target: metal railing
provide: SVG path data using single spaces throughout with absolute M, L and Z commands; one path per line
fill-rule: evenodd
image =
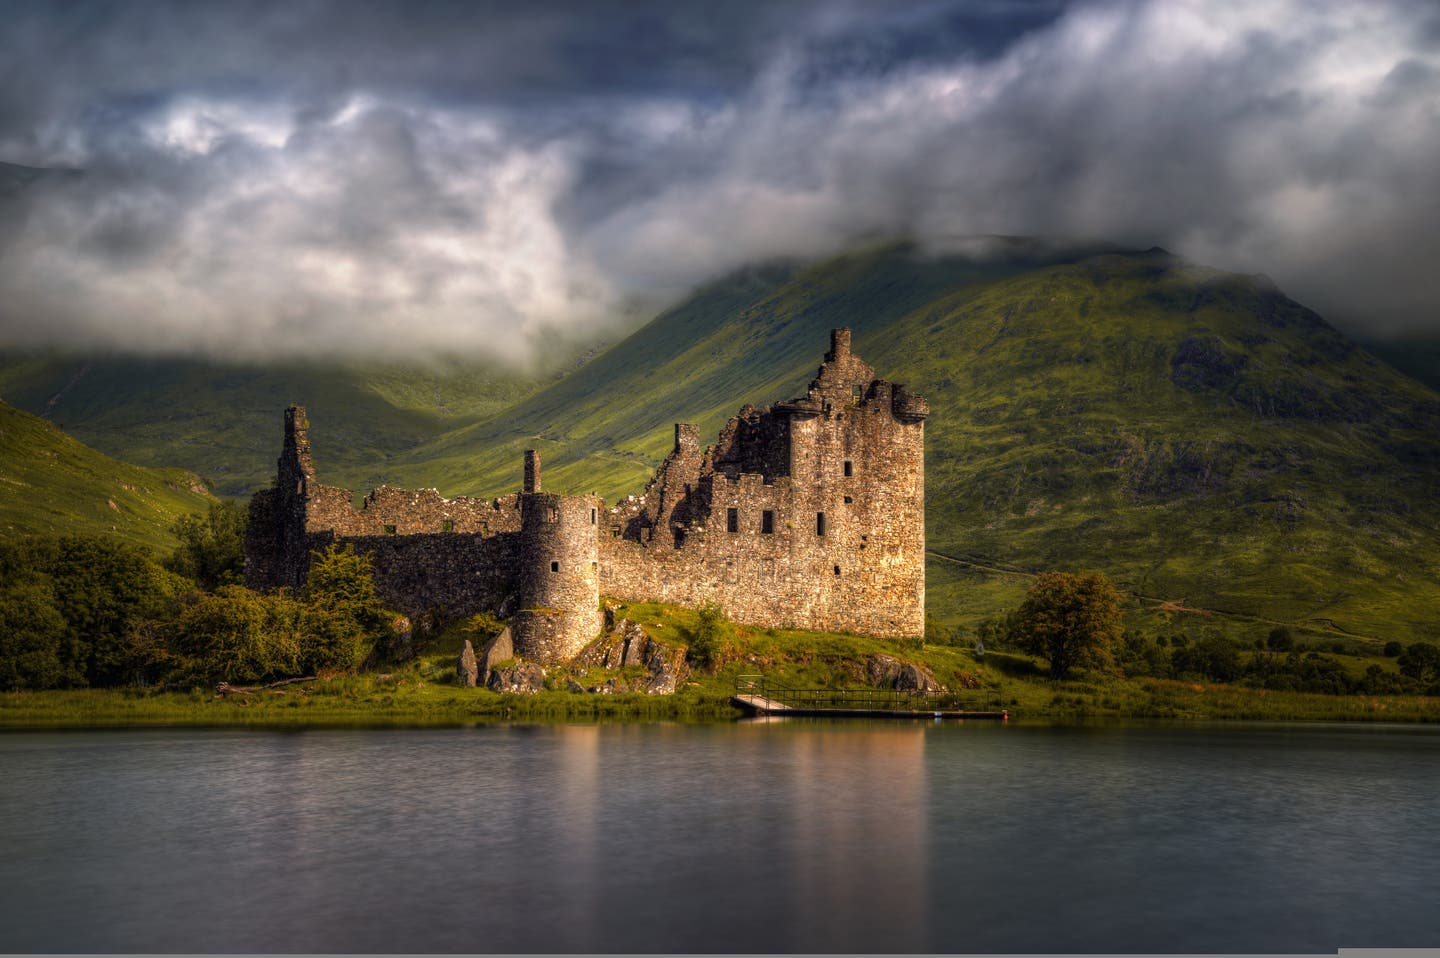
M 736 695 L 755 695 L 789 707 L 818 710 L 915 711 L 951 711 L 996 712 L 1005 711 L 1003 697 L 998 690 L 989 689 L 958 692 L 864 688 L 846 689 L 801 689 L 778 684 L 761 675 L 739 675 L 735 683 Z

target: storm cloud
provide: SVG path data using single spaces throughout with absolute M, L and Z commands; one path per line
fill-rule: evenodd
M 1037 235 L 1163 246 L 1211 265 L 1271 275 L 1286 291 L 1351 331 L 1374 335 L 1437 330 L 1439 297 L 1440 19 L 1426 3 L 1152 2 L 726 5 L 598 4 L 21 4 L 0 46 L 0 161 L 83 173 L 0 177 L 0 342 L 232 355 L 480 353 L 523 362 L 556 331 L 589 335 L 622 328 L 707 279 L 756 260 L 821 255 L 866 239 L 907 234 L 942 250 L 979 234 Z

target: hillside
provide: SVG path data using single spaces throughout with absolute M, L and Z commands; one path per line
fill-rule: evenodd
M 744 402 L 763 404 L 797 395 L 814 374 L 832 326 L 851 326 L 856 351 L 888 379 L 908 384 L 928 397 L 927 474 L 930 612 L 967 631 L 1015 606 L 1035 571 L 1100 568 L 1140 599 L 1131 623 L 1155 632 L 1224 633 L 1249 642 L 1282 622 L 1326 638 L 1440 638 L 1440 483 L 1440 394 L 1380 361 L 1260 278 L 1211 271 L 1165 253 L 1056 249 L 1002 240 L 985 257 L 930 256 L 899 243 L 807 265 L 779 264 L 744 271 L 711 285 L 566 376 L 528 377 L 470 371 L 257 369 L 176 362 L 21 360 L 0 364 L 0 395 L 15 395 L 101 445 L 148 462 L 183 462 L 212 472 L 224 491 L 248 490 L 270 480 L 279 446 L 279 411 L 290 401 L 308 405 L 320 478 L 361 491 L 380 481 L 490 496 L 517 489 L 523 448 L 542 450 L 547 488 L 619 498 L 638 491 L 671 444 L 673 421 L 696 422 L 706 443 Z
M 169 530 L 179 516 L 206 511 L 214 499 L 194 474 L 176 469 L 146 469 L 111 459 L 85 446 L 50 423 L 0 402 L 0 537 L 80 533 L 112 534 L 165 552 L 175 547 Z
M 861 343 L 870 335 L 882 335 L 909 314 L 958 289 L 973 288 L 1053 262 L 1081 256 L 1096 249 L 1050 248 L 1034 241 L 997 237 L 986 258 L 923 256 L 906 244 L 889 244 L 808 267 L 776 265 L 739 272 L 698 292 L 575 372 L 490 421 L 451 432 L 414 450 L 394 471 L 408 484 L 498 495 L 518 484 L 522 450 L 540 448 L 549 478 L 560 489 L 598 492 L 611 501 L 640 490 L 673 441 L 672 425 L 676 420 L 696 423 L 705 442 L 746 402 L 764 405 L 797 394 L 813 376 L 834 325 L 850 325 Z
M 285 407 L 303 401 L 327 428 L 317 431 L 315 445 L 332 481 L 366 488 L 388 480 L 388 464 L 420 443 L 448 429 L 485 420 L 559 376 L 559 370 L 529 374 L 510 372 L 484 363 L 451 361 L 430 366 L 369 365 L 357 366 L 323 362 L 256 364 L 210 362 L 190 359 L 0 354 L 0 397 L 22 409 L 43 416 L 104 453 L 147 466 L 180 466 L 200 472 L 220 495 L 244 496 L 272 481 Z
M 1334 634 L 1409 639 L 1436 636 L 1440 599 L 1431 585 L 1439 572 L 1440 396 L 1374 358 L 1262 279 L 1204 270 L 1162 251 L 1069 257 L 1040 266 L 1019 256 L 990 261 L 926 257 L 893 245 L 795 270 L 732 278 L 664 315 L 579 371 L 491 420 L 420 447 L 396 473 L 410 484 L 436 484 L 446 492 L 500 493 L 518 486 L 520 449 L 535 445 L 545 454 L 549 487 L 572 492 L 596 490 L 611 500 L 638 490 L 669 444 L 672 421 L 697 421 L 706 441 L 743 402 L 769 402 L 795 395 L 815 372 L 830 326 L 851 325 L 857 351 L 887 378 L 913 385 L 932 401 L 927 438 L 928 536 L 937 558 L 931 565 L 930 609 L 949 622 L 969 627 L 1016 604 L 1029 573 L 1052 568 L 1101 568 L 1134 592 L 1175 608 L 1234 614 L 1235 618 L 1180 611 L 1154 612 L 1156 628 L 1267 627 L 1279 621 Z M 317 438 L 326 423 L 312 415 Z

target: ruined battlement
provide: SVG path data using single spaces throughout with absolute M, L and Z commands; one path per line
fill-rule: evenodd
M 924 398 L 881 378 L 852 352 L 850 330 L 835 329 L 823 362 L 803 395 L 762 409 L 746 404 L 722 429 L 713 446 L 702 448 L 696 425 L 676 423 L 672 449 L 642 492 L 607 509 L 601 498 L 542 492 L 540 454 L 526 451 L 520 492 L 499 499 L 445 498 L 434 489 L 408 490 L 381 485 L 354 507 L 351 491 L 319 483 L 310 451 L 305 409 L 286 409 L 284 438 L 275 485 L 252 498 L 246 536 L 246 581 L 254 588 L 302 585 L 312 550 L 343 540 L 374 559 L 377 585 L 388 603 L 409 613 L 454 616 L 489 610 L 510 617 L 517 655 L 543 662 L 565 661 L 600 630 L 600 594 L 631 601 L 662 601 L 691 606 L 715 601 L 737 622 L 902 637 L 923 634 L 924 584 L 923 426 L 930 410 Z

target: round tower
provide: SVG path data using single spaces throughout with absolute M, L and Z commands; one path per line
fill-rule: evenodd
M 510 622 L 516 656 L 544 664 L 557 664 L 569 661 L 602 630 L 603 616 L 599 605 L 598 522 L 602 501 L 598 498 L 526 491 L 521 494 L 520 568 L 518 578 L 518 608 Z

